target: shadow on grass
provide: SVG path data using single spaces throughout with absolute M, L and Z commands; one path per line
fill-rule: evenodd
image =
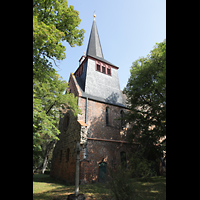
M 36 174 L 33 176 L 33 180 L 35 185 L 35 191 L 33 194 L 33 200 L 66 200 L 68 195 L 74 193 L 74 185 L 68 185 L 52 178 L 48 175 L 40 174 Z M 111 199 L 107 196 L 109 191 L 103 183 L 96 183 L 92 184 L 80 185 L 80 193 L 81 193 L 85 194 L 86 200 L 106 200 Z M 37 186 L 37 191 L 36 189 Z
M 33 193 L 33 200 L 66 200 L 68 195 L 74 193 L 74 185 L 67 185 L 64 183 L 56 180 L 52 178 L 48 175 L 38 174 L 33 175 L 33 180 L 39 189 L 39 191 L 37 187 L 37 192 Z M 135 192 L 135 196 L 134 200 L 141 200 L 145 199 L 150 200 L 165 200 L 166 198 L 166 177 L 150 177 L 152 178 L 143 179 L 145 178 L 132 179 L 131 184 Z M 92 184 L 80 185 L 80 193 L 84 194 L 86 198 L 86 200 L 109 200 L 113 199 L 108 186 L 106 183 L 96 183 Z
M 139 200 L 141 199 L 156 200 L 166 200 L 166 177 L 162 177 L 158 176 L 158 177 L 145 178 L 133 179 L 132 181 L 133 186 L 135 189 L 138 198 L 135 199 Z
M 68 195 L 73 193 L 73 189 L 71 188 L 63 187 L 65 188 L 59 188 L 51 190 L 41 193 L 37 193 L 33 194 L 33 200 L 64 200 L 64 199 L 66 200 Z
M 55 180 L 54 179 L 49 176 L 51 175 L 39 174 L 34 174 L 33 177 L 33 181 L 36 182 L 42 182 L 51 183 L 55 183 Z
M 61 180 L 60 180 L 50 177 L 50 175 L 42 174 L 34 174 L 33 177 L 33 181 L 35 182 L 48 183 L 59 184 L 68 186 L 72 186 L 72 184 L 67 183 Z

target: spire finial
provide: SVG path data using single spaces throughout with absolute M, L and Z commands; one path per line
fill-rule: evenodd
M 94 19 L 94 21 L 96 16 L 95 12 L 95 10 L 93 14 Z

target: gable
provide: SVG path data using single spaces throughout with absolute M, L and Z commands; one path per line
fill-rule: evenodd
M 69 83 L 68 81 L 69 86 L 68 90 L 69 92 L 74 94 L 76 96 L 82 96 L 82 93 L 78 83 L 77 82 L 77 81 L 74 74 L 72 73 L 70 74 Z

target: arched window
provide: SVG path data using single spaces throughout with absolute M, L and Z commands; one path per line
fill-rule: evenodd
M 109 107 L 106 107 L 106 125 L 109 125 L 109 109 L 110 111 Z
M 121 124 L 121 128 L 122 130 L 125 126 L 124 113 L 124 111 L 122 110 L 120 112 Z
M 120 153 L 121 160 L 121 164 L 122 168 L 126 168 L 127 166 L 126 152 L 122 151 Z

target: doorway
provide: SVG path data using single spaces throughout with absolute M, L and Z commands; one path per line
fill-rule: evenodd
M 106 174 L 107 168 L 107 163 L 103 162 L 102 162 L 100 163 L 99 164 L 99 182 L 103 182 L 106 181 L 106 176 L 107 178 Z

